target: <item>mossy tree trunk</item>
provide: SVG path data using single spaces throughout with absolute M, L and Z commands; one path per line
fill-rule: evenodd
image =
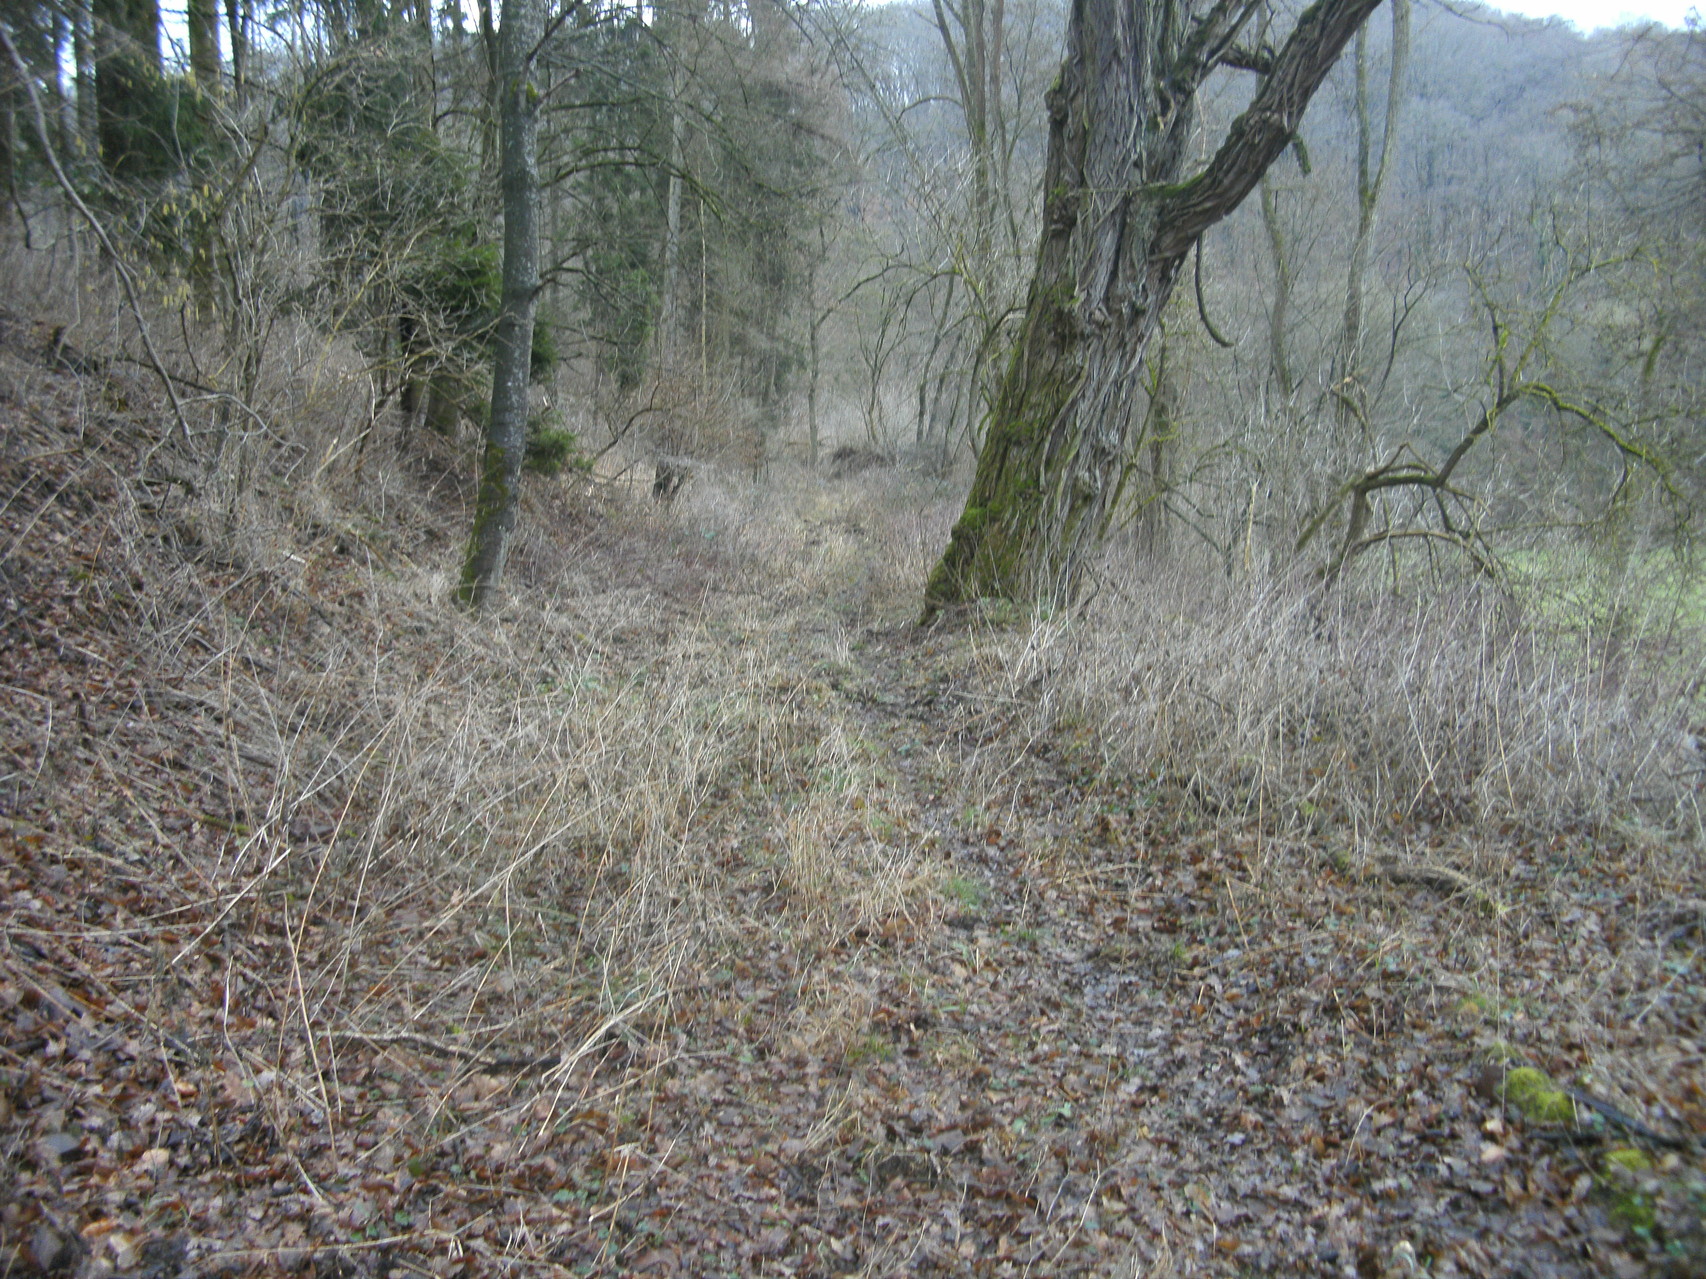
M 1072 0 L 1062 74 L 1050 93 L 1044 228 L 1022 328 L 989 422 L 967 506 L 927 587 L 925 616 L 985 596 L 1058 607 L 1073 604 L 1106 529 L 1125 466 L 1141 365 L 1187 252 L 1202 233 L 1238 206 L 1293 138 L 1310 100 L 1344 47 L 1380 0 L 1319 0 L 1303 12 L 1279 53 L 1239 47 L 1237 40 L 1260 0 L 1219 0 L 1200 14 L 1198 0 Z M 1257 92 L 1202 172 L 1183 178 L 1197 90 L 1217 67 L 1239 67 L 1258 76 Z
M 540 0 L 504 0 L 499 44 L 500 179 L 504 212 L 504 243 L 501 304 L 495 337 L 492 398 L 474 523 L 459 595 L 462 602 L 479 610 L 488 603 L 500 585 L 516 523 L 529 403 L 530 359 L 539 281 L 539 184 L 537 146 L 540 95 L 531 78 L 533 56 L 544 36 Z

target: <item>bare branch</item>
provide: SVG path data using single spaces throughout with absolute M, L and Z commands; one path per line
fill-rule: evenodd
M 1319 0 L 1303 12 L 1248 109 L 1235 120 L 1216 154 L 1202 172 L 1171 190 L 1155 193 L 1166 196 L 1167 206 L 1149 246 L 1150 259 L 1163 261 L 1180 257 L 1200 234 L 1239 206 L 1255 187 L 1264 172 L 1293 139 L 1309 101 L 1361 23 L 1377 8 L 1381 0 Z

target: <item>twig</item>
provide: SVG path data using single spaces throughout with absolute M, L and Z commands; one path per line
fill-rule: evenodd
M 1428 888 L 1447 896 L 1463 895 L 1485 910 L 1496 913 L 1500 910 L 1500 904 L 1492 894 L 1467 875 L 1450 867 L 1432 863 L 1420 864 L 1407 864 L 1393 857 L 1382 857 L 1373 864 L 1370 873 L 1397 884 L 1413 884 Z
M 1565 1085 L 1561 1090 L 1579 1107 L 1585 1107 L 1598 1115 L 1609 1124 L 1657 1145 L 1670 1148 L 1693 1148 L 1695 1141 L 1662 1133 L 1608 1103 Z
M 498 1056 L 408 1031 L 394 1032 L 330 1031 L 330 1038 L 362 1042 L 375 1046 L 393 1044 L 413 1046 L 437 1055 L 465 1062 L 496 1072 L 524 1074 L 542 1071 L 567 1073 L 594 1049 L 608 1033 L 661 999 L 663 992 L 655 992 L 647 998 L 608 1016 L 582 1040 L 578 1047 L 569 1052 L 554 1051 L 531 1056 Z

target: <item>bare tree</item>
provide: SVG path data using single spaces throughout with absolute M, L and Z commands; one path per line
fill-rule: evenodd
M 1358 222 L 1347 265 L 1345 303 L 1335 375 L 1341 418 L 1360 417 L 1366 425 L 1368 398 L 1364 366 L 1364 298 L 1365 282 L 1380 198 L 1392 163 L 1403 96 L 1403 83 L 1409 60 L 1411 0 L 1392 0 L 1390 61 L 1378 161 L 1372 158 L 1372 131 L 1368 77 L 1368 37 L 1366 27 L 1357 32 L 1355 55 L 1355 120 L 1357 135 L 1356 177 Z
M 1049 99 L 1050 124 L 1043 235 L 1018 345 L 994 408 L 968 503 L 926 591 L 926 618 L 945 607 L 985 596 L 1065 605 L 1077 598 L 1092 552 L 1101 544 L 1124 467 L 1142 361 L 1184 259 L 1200 235 L 1238 206 L 1296 134 L 1303 112 L 1340 53 L 1380 0 L 1320 0 L 1302 13 L 1279 52 L 1241 48 L 1236 39 L 1261 6 L 1259 0 L 1219 0 L 1200 15 L 1193 0 L 1074 0 L 1061 76 Z M 1249 69 L 1259 77 L 1259 88 L 1201 172 L 1184 177 L 1198 89 L 1222 65 Z
M 474 523 L 458 598 L 465 604 L 481 610 L 500 585 L 517 518 L 518 494 L 526 444 L 530 362 L 539 278 L 539 181 L 537 147 L 540 95 L 531 78 L 534 57 L 544 38 L 540 0 L 504 0 L 499 41 L 500 178 L 504 216 L 502 297 L 496 330 L 491 406 Z

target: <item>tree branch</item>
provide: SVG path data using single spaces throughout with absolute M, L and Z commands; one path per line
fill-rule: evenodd
M 1216 327 L 1207 313 L 1202 282 L 1202 254 L 1200 236 L 1197 241 L 1194 268 L 1195 297 L 1200 318 L 1206 331 L 1214 342 L 1224 349 L 1230 349 L 1235 345 L 1234 341 L 1225 337 Z
M 1249 107 L 1232 125 L 1218 150 L 1202 173 L 1164 193 L 1165 205 L 1147 254 L 1153 262 L 1179 259 L 1201 233 L 1235 209 L 1255 187 L 1264 172 L 1293 139 L 1307 105 L 1359 25 L 1377 8 L 1381 0 L 1318 0 L 1302 14 Z
M 1214 65 L 1266 75 L 1271 74 L 1275 63 L 1275 52 L 1265 45 L 1255 48 L 1233 45 L 1226 48 L 1217 58 Z

